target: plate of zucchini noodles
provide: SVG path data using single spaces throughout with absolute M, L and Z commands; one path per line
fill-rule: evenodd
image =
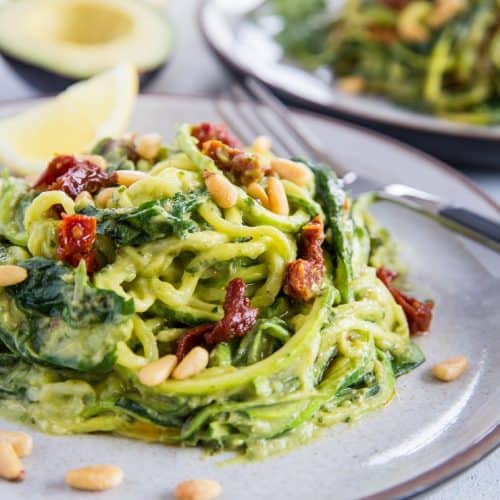
M 285 98 L 304 107 L 350 119 L 364 125 L 372 126 L 425 149 L 454 164 L 473 166 L 481 165 L 496 166 L 498 150 L 494 143 L 500 138 L 500 33 L 498 29 L 500 8 L 496 0 L 309 0 L 302 2 L 279 0 L 240 2 L 237 7 L 229 2 L 207 0 L 200 12 L 200 21 L 206 38 L 219 57 L 237 73 L 251 75 L 260 79 Z M 468 139 L 462 145 L 458 139 Z
M 88 153 L 55 155 L 37 179 L 19 178 L 4 172 L 0 181 L 0 412 L 3 429 L 30 429 L 45 460 L 27 459 L 29 478 L 17 485 L 0 482 L 0 497 L 16 493 L 35 498 L 68 498 L 68 492 L 55 479 L 63 468 L 95 461 L 119 464 L 126 472 L 124 483 L 105 498 L 155 497 L 185 478 L 211 477 L 223 484 L 224 498 L 303 498 L 313 491 L 316 498 L 329 498 L 333 488 L 337 498 L 408 495 L 431 487 L 471 465 L 498 444 L 498 275 L 498 256 L 478 253 L 475 244 L 466 243 L 413 212 L 374 202 L 370 195 L 353 199 L 328 167 L 301 159 L 278 158 L 264 137 L 244 145 L 220 120 L 210 99 L 145 95 L 139 98 L 129 135 L 103 139 Z M 488 213 L 495 208 L 438 162 L 368 133 L 303 113 L 299 118 L 343 163 L 387 181 L 397 178 L 399 165 L 418 166 L 404 181 L 421 188 L 431 182 L 436 193 L 455 192 L 462 202 Z M 448 384 L 431 376 L 431 367 L 454 355 L 468 358 L 466 372 Z M 2 114 L 18 111 L 31 103 L 3 105 Z

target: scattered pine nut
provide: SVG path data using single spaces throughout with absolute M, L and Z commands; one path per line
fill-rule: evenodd
M 252 197 L 259 200 L 264 207 L 269 208 L 269 199 L 267 194 L 263 187 L 259 183 L 253 182 L 247 186 L 247 193 Z
M 121 136 L 121 139 L 125 141 L 134 142 L 134 140 L 138 137 L 138 133 L 129 131 L 130 132 L 127 132 Z
M 95 465 L 72 470 L 71 470 L 66 473 L 65 480 L 68 485 L 75 489 L 91 491 L 103 491 L 118 486 L 123 480 L 123 471 L 118 467 L 111 465 Z
M 437 0 L 427 19 L 428 24 L 435 29 L 439 28 L 445 24 L 456 16 L 468 6 L 466 0 Z
M 13 445 L 7 439 L 0 439 L 0 477 L 12 481 L 20 481 L 24 479 L 25 473 L 22 463 L 15 451 Z
M 147 160 L 153 160 L 157 155 L 161 147 L 162 143 L 162 138 L 160 134 L 154 133 L 150 133 L 152 134 L 147 134 L 136 136 L 133 140 L 136 152 L 143 158 Z
M 138 377 L 141 383 L 148 386 L 154 386 L 158 385 L 168 378 L 177 364 L 177 358 L 174 354 L 169 354 L 143 367 L 139 372 Z
M 258 154 L 265 154 L 270 152 L 272 147 L 272 143 L 271 139 L 267 136 L 258 136 L 253 143 L 251 147 L 252 152 Z
M 33 446 L 33 442 L 32 437 L 28 434 L 24 432 L 18 431 L 0 431 L 0 440 L 4 440 L 9 442 L 12 446 L 18 457 L 22 458 L 31 454 Z
M 271 161 L 271 168 L 278 173 L 281 178 L 291 181 L 300 186 L 305 186 L 311 183 L 313 179 L 313 174 L 305 165 L 289 160 L 281 158 L 276 158 Z
M 94 202 L 92 195 L 87 191 L 82 191 L 76 196 L 75 200 L 75 204 L 79 204 L 83 202 L 87 205 L 88 204 L 93 204 Z
M 360 94 L 364 91 L 365 87 L 365 81 L 363 77 L 355 75 L 349 76 L 340 78 L 336 80 L 336 86 L 340 91 L 351 94 Z
M 181 380 L 188 378 L 202 371 L 208 366 L 209 360 L 209 354 L 207 350 L 201 347 L 195 347 L 182 359 L 173 372 L 172 376 L 174 379 Z
M 116 188 L 105 188 L 100 190 L 98 194 L 95 197 L 95 201 L 96 205 L 100 208 L 106 208 L 109 202 L 112 198 L 116 190 Z
M 143 172 L 134 170 L 117 170 L 114 172 L 117 184 L 125 186 L 130 186 L 136 182 L 143 179 L 147 177 L 147 174 Z
M 175 491 L 175 496 L 176 500 L 213 500 L 220 496 L 222 489 L 221 484 L 214 480 L 201 479 L 197 480 L 192 480 L 181 482 L 177 487 Z
M 223 175 L 218 173 L 205 171 L 204 174 L 205 183 L 210 194 L 214 201 L 219 207 L 224 209 L 233 207 L 237 203 L 238 197 L 238 192 L 235 186 Z
M 6 287 L 18 284 L 26 280 L 28 276 L 27 270 L 20 266 L 6 264 L 8 265 L 0 265 L 0 287 Z
M 270 210 L 277 214 L 282 215 L 289 215 L 289 208 L 288 201 L 284 187 L 282 182 L 278 178 L 274 177 L 269 177 L 268 182 L 268 188 L 269 206 Z
M 456 356 L 458 357 L 451 358 L 441 362 L 433 366 L 432 371 L 433 375 L 440 380 L 448 382 L 456 379 L 460 377 L 465 371 L 468 365 L 468 359 L 464 356 Z
M 420 2 L 413 2 L 404 7 L 403 9 L 398 15 L 396 27 L 398 34 L 402 40 L 417 43 L 424 42 L 428 39 L 430 34 L 427 28 L 424 24 L 428 15 L 429 15 L 431 7 L 430 3 Z
M 423 27 L 416 24 L 399 30 L 399 33 L 402 39 L 409 42 L 424 42 L 428 39 L 429 35 L 428 31 Z

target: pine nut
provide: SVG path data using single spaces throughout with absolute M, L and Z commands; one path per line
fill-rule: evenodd
M 336 80 L 336 86 L 340 91 L 351 94 L 360 94 L 364 91 L 365 87 L 365 81 L 363 77 L 355 75 L 351 76 L 340 78 Z
M 423 27 L 419 25 L 415 24 L 416 25 L 411 25 L 404 28 L 399 28 L 399 33 L 402 39 L 409 42 L 425 42 L 429 35 L 428 31 Z
M 267 194 L 263 187 L 259 183 L 253 182 L 247 186 L 247 193 L 252 197 L 259 200 L 264 207 L 268 208 L 269 204 L 269 199 Z
M 272 147 L 272 142 L 270 138 L 266 136 L 258 136 L 255 140 L 251 147 L 252 152 L 258 154 L 265 154 L 270 152 Z
M 458 357 L 451 358 L 441 362 L 433 366 L 432 370 L 432 374 L 438 379 L 446 382 L 455 380 L 463 374 L 466 369 L 468 365 L 468 359 L 464 356 L 456 356 Z
M 13 481 L 20 481 L 24 479 L 25 473 L 23 466 L 11 443 L 4 439 L 0 439 L 0 477 Z
M 169 354 L 145 366 L 139 371 L 138 378 L 143 385 L 152 386 L 158 385 L 168 378 L 177 364 L 177 358 L 175 355 Z
M 134 142 L 134 140 L 138 137 L 138 133 L 129 131 L 122 135 L 121 138 L 123 141 L 130 142 Z
M 221 484 L 214 480 L 200 479 L 198 480 L 191 480 L 182 482 L 176 487 L 175 496 L 176 500 L 213 500 L 220 496 L 222 489 Z
M 270 210 L 280 215 L 288 215 L 289 211 L 289 207 L 287 198 L 285 190 L 283 185 L 281 181 L 274 177 L 269 177 L 268 182 L 268 188 L 269 206 Z
M 136 182 L 143 179 L 147 177 L 146 173 L 140 171 L 130 170 L 118 170 L 114 172 L 117 184 L 125 186 L 130 186 Z
M 311 183 L 313 179 L 313 174 L 306 166 L 286 159 L 276 158 L 271 161 L 271 166 L 274 171 L 278 173 L 281 178 L 291 181 L 300 186 L 305 186 Z
M 114 194 L 116 190 L 116 188 L 105 188 L 100 190 L 98 194 L 95 197 L 95 201 L 96 205 L 100 208 L 106 208 L 109 202 L 113 197 Z
M 20 266 L 14 265 L 0 265 L 0 287 L 6 287 L 18 284 L 26 280 L 28 276 L 26 269 Z
M 188 378 L 202 371 L 207 367 L 209 360 L 209 354 L 207 350 L 199 346 L 193 348 L 179 363 L 173 372 L 172 376 L 174 379 L 181 380 Z
M 466 0 L 437 0 L 432 10 L 427 19 L 428 24 L 433 28 L 438 28 L 442 26 L 457 15 L 466 8 L 467 4 Z
M 82 203 L 86 205 L 95 203 L 94 202 L 94 200 L 91 194 L 87 191 L 82 191 L 76 196 L 75 201 L 75 206 L 76 204 L 80 204 Z
M 94 154 L 80 154 L 75 156 L 78 160 L 87 161 L 94 164 L 95 165 L 99 166 L 102 170 L 106 170 L 107 166 L 107 162 L 105 158 L 103 156 Z
M 429 31 L 425 25 L 426 19 L 430 12 L 431 5 L 423 2 L 414 2 L 407 5 L 399 14 L 397 20 L 397 32 L 401 39 L 405 41 L 418 43 L 426 41 L 429 37 Z
M 237 203 L 238 197 L 238 192 L 235 186 L 223 175 L 218 173 L 205 171 L 204 177 L 207 188 L 214 201 L 219 207 L 224 209 L 233 207 Z
M 136 152 L 143 158 L 149 160 L 153 160 L 157 155 L 161 147 L 162 143 L 162 138 L 160 134 L 154 133 L 137 136 L 134 139 L 134 144 Z
M 12 446 L 18 457 L 22 458 L 31 454 L 33 446 L 33 442 L 32 437 L 28 434 L 24 432 L 18 431 L 0 431 L 0 440 L 4 440 L 9 442 Z
M 68 485 L 75 489 L 91 491 L 103 491 L 118 486 L 123 480 L 123 471 L 118 467 L 111 465 L 95 465 L 72 470 L 71 470 L 66 473 L 65 480 Z

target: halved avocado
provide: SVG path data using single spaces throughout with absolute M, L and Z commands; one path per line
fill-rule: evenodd
M 155 69 L 166 60 L 171 51 L 171 31 L 169 23 L 162 12 L 142 1 L 134 0 L 17 0 L 7 2 L 0 7 L 0 50 L 12 57 L 70 78 L 86 78 L 123 62 L 133 63 L 141 73 Z

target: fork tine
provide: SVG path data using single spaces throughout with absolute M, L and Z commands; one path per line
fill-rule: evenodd
M 248 126 L 252 129 L 254 136 L 262 134 L 262 126 L 257 115 L 253 112 L 248 112 L 249 105 L 256 106 L 252 98 L 248 93 L 244 92 L 238 84 L 233 84 L 229 90 L 229 94 L 234 106 L 235 106 L 241 115 L 243 115 Z
M 239 93 L 232 86 L 226 95 L 225 104 L 231 105 L 231 113 L 223 108 L 220 111 L 225 114 L 225 118 L 230 122 L 234 124 L 238 123 L 240 130 L 244 126 L 245 130 L 250 131 L 250 136 L 245 136 L 245 142 L 250 145 L 257 136 L 265 134 L 269 136 L 273 143 L 273 151 L 280 155 L 288 155 L 286 148 L 281 143 L 275 135 L 272 130 L 270 130 L 256 117 L 252 111 L 255 108 L 256 104 L 250 96 L 243 91 Z
M 295 137 L 295 139 L 308 154 L 314 160 L 323 162 L 329 165 L 339 176 L 343 176 L 351 172 L 349 170 L 341 166 L 327 153 L 322 148 L 318 147 L 302 127 L 297 124 L 287 107 L 262 84 L 254 78 L 250 77 L 245 77 L 245 86 L 249 89 L 259 102 L 266 105 L 275 115 L 279 119 L 281 127 Z
M 244 121 L 239 119 L 238 114 L 230 113 L 225 109 L 226 99 L 220 97 L 215 100 L 215 107 L 217 112 L 235 134 L 246 144 L 251 144 L 255 137 L 253 131 L 246 125 Z M 234 104 L 230 101 L 233 106 L 234 108 Z
M 329 154 L 319 148 L 303 129 L 297 124 L 286 106 L 258 81 L 248 76 L 245 80 L 245 88 L 236 83 L 230 88 L 228 96 L 218 98 L 215 103 L 216 110 L 223 119 L 246 144 L 251 144 L 257 135 L 266 134 L 273 142 L 273 151 L 280 156 L 305 156 L 317 161 L 327 163 L 339 176 L 343 177 L 351 171 L 338 165 Z M 227 111 L 225 104 L 231 105 L 232 110 Z
M 271 138 L 273 143 L 273 150 L 280 155 L 289 157 L 294 156 L 298 156 L 304 153 L 296 145 L 280 132 L 280 128 L 277 124 L 276 119 L 272 121 L 266 113 L 266 109 L 260 105 L 246 89 L 235 82 L 230 91 L 236 103 L 244 102 L 248 104 L 239 108 L 241 112 L 245 117 L 249 125 L 253 126 L 256 135 L 262 135 L 264 131 Z
M 250 102 L 246 98 L 243 102 L 232 92 L 218 98 L 215 102 L 215 107 L 217 112 L 243 142 L 248 145 L 252 144 L 255 139 L 258 135 L 263 135 L 264 131 L 268 135 L 273 142 L 273 150 L 280 155 L 287 155 L 286 151 L 271 131 L 267 129 L 263 129 L 259 122 L 251 113 L 247 113 L 246 110 Z

